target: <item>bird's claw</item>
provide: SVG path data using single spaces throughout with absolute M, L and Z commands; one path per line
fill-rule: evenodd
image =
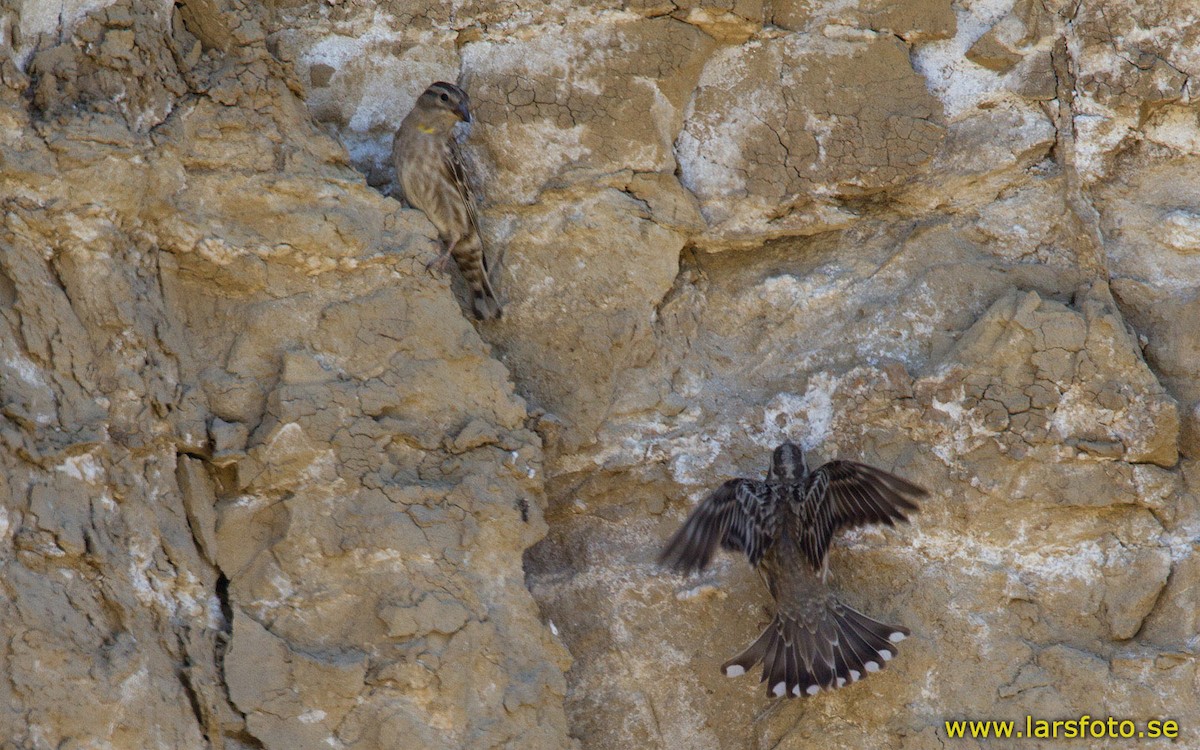
M 449 270 L 449 262 L 451 255 L 449 251 L 443 251 L 438 257 L 426 264 L 426 271 L 439 273 L 445 275 Z

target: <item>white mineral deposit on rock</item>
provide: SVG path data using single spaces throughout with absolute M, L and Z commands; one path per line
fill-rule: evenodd
M 1200 13 L 1191 0 L 815 2 L 435 3 L 15 0 L 0 16 L 0 565 L 3 569 L 0 744 L 33 749 L 82 745 L 184 749 L 605 748 L 942 747 L 947 718 L 1198 716 L 1195 655 L 1200 645 L 1200 512 L 1194 489 L 1200 442 L 1200 140 Z M 750 643 L 769 597 L 751 570 L 725 555 L 697 578 L 670 579 L 653 564 L 664 540 L 709 489 L 734 476 L 761 476 L 763 448 L 789 438 L 821 457 L 866 460 L 932 489 L 906 534 L 849 532 L 833 555 L 834 584 L 875 615 L 911 628 L 902 653 L 868 681 L 776 706 L 718 670 L 730 643 Z M 483 332 L 463 317 L 461 281 L 423 272 L 440 248 L 427 221 L 389 196 L 391 136 L 417 95 L 433 80 L 455 81 L 469 91 L 477 121 L 460 135 L 464 152 L 488 183 L 482 229 L 500 262 L 505 321 Z

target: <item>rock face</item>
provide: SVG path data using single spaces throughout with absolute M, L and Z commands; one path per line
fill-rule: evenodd
M 1182 720 L 1181 747 L 1200 743 L 1186 719 L 1200 712 L 1200 505 L 1192 488 L 1200 455 L 1200 117 L 1192 100 L 1200 67 L 1200 31 L 1185 0 L 1066 2 L 638 2 L 464 3 L 181 0 L 173 5 L 135 0 L 0 0 L 0 185 L 5 207 L 0 246 L 0 748 L 581 748 L 942 747 L 947 719 L 1104 716 Z M 731 476 L 757 476 L 784 437 L 801 442 L 814 459 L 856 458 L 893 470 L 932 490 L 910 526 L 842 534 L 830 562 L 846 602 L 914 632 L 886 671 L 841 692 L 770 704 L 752 676 L 728 681 L 716 667 L 757 635 L 768 598 L 748 566 L 728 555 L 694 579 L 675 578 L 653 565 L 659 546 L 707 491 Z M 461 81 L 475 102 L 476 123 L 462 139 L 484 189 L 483 228 L 499 269 L 504 321 L 476 328 L 466 319 L 459 283 L 424 272 L 439 248 L 430 222 L 390 197 L 390 136 L 418 93 L 436 79 Z
M 750 245 L 784 234 L 813 233 L 850 220 L 849 213 L 839 210 L 845 198 L 872 195 L 907 181 L 930 162 L 944 134 L 940 104 L 926 89 L 924 79 L 909 65 L 907 45 L 893 37 L 852 35 L 845 39 L 798 33 L 726 49 L 706 65 L 678 142 L 681 182 L 699 198 L 709 229 L 701 244 L 718 246 L 743 239 Z M 793 209 L 810 202 L 815 205 L 797 213 Z
M 3 434 L 4 698 L 0 721 L 4 747 L 235 748 L 564 746 L 567 730 L 562 703 L 569 657 L 541 621 L 524 582 L 521 553 L 545 534 L 541 439 L 526 427 L 526 408 L 506 371 L 460 313 L 448 286 L 422 270 L 436 249 L 427 221 L 367 187 L 337 144 L 315 130 L 287 72 L 268 52 L 262 18 L 242 9 L 119 3 L 86 12 L 60 44 L 34 40 L 29 58 L 8 62 L 5 74 L 3 285 Z

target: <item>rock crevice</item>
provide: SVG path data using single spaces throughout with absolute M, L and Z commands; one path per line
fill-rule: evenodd
M 86 0 L 62 4 L 0 0 L 0 193 L 0 623 L 0 748 L 94 745 L 157 748 L 799 748 L 813 744 L 917 749 L 942 745 L 945 718 L 1081 715 L 1190 716 L 1196 711 L 1197 504 L 1191 481 L 1200 447 L 1196 293 L 1200 270 L 1200 128 L 1188 90 L 1200 67 L 1200 35 L 1183 0 L 1083 4 L 757 2 L 415 3 Z M 653 563 L 660 544 L 704 493 L 731 476 L 760 476 L 771 447 L 795 439 L 817 460 L 852 457 L 895 471 L 933 491 L 909 527 L 848 532 L 833 547 L 833 582 L 847 602 L 914 631 L 885 673 L 830 695 L 768 706 L 750 680 L 724 680 L 716 667 L 758 633 L 764 594 L 745 565 L 728 556 L 694 579 L 669 577 Z M 418 93 L 439 78 L 464 84 L 477 111 L 461 142 L 480 179 L 484 234 L 499 264 L 505 320 L 475 329 L 464 317 L 459 281 L 424 272 L 439 250 L 432 224 L 388 196 L 390 136 Z

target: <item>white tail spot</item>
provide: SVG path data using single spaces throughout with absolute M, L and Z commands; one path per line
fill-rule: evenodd
M 864 666 L 867 672 L 871 673 L 876 672 L 880 670 L 880 666 L 877 662 L 873 661 L 869 661 L 864 664 Z
M 884 661 L 890 661 L 894 656 L 892 652 L 886 649 L 883 649 L 878 652 Z
M 799 683 L 793 687 L 792 692 L 793 696 L 799 696 L 801 695 Z
M 852 669 L 850 672 L 851 682 L 856 681 L 861 678 L 861 672 Z
M 725 670 L 725 675 L 729 677 L 737 677 L 745 674 L 745 669 L 743 666 L 736 664 L 727 666 Z
M 894 643 L 898 643 L 906 639 L 906 634 L 898 631 L 890 633 L 889 640 Z
M 808 687 L 805 692 L 810 696 L 816 695 L 821 689 L 819 685 L 814 684 Z
M 847 680 L 843 677 L 838 677 L 837 680 L 836 684 L 838 688 L 842 687 L 846 684 Z
M 786 691 L 786 685 L 785 681 L 781 681 L 775 685 L 772 692 L 777 697 L 781 697 L 785 695 Z

